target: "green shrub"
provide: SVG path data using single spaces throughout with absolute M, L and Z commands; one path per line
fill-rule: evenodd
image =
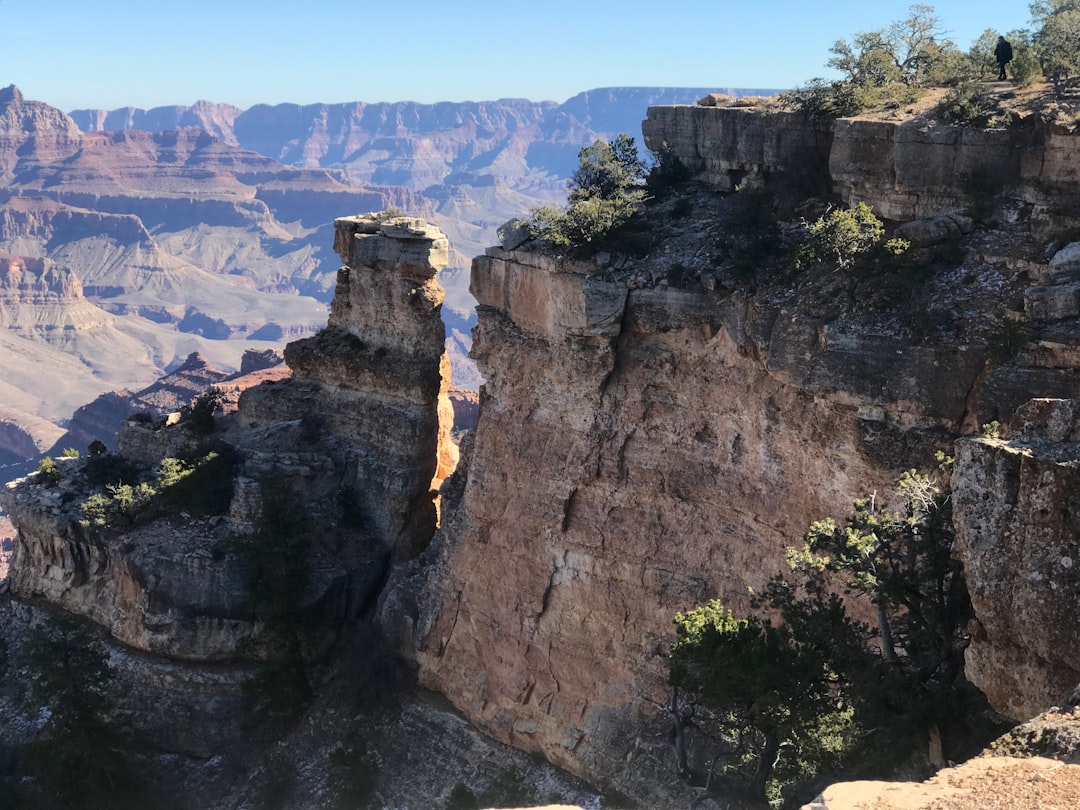
M 106 485 L 104 493 L 92 493 L 80 506 L 82 517 L 79 523 L 88 527 L 127 527 L 133 524 L 141 512 L 146 509 L 156 494 L 154 487 L 146 482 L 135 485 L 125 484 L 116 484 Z
M 200 516 L 225 514 L 231 505 L 233 493 L 233 480 L 240 457 L 233 446 L 223 443 L 212 444 L 215 449 L 204 447 L 197 452 L 206 454 L 197 456 L 191 460 L 172 458 L 163 459 L 159 466 L 158 477 L 155 484 L 165 503 L 173 508 Z
M 50 457 L 45 457 L 40 460 L 37 467 L 37 482 L 49 486 L 54 486 L 59 483 L 61 475 L 59 467 L 54 459 Z
M 1043 70 L 1034 49 L 1024 45 L 1014 46 L 1014 58 L 1010 65 L 1014 83 L 1023 86 L 1030 86 L 1043 78 Z
M 64 449 L 61 454 L 63 458 L 74 459 L 79 459 L 81 456 L 80 451 L 74 448 L 68 448 Z
M 754 609 L 784 621 L 778 627 L 758 614 L 738 619 L 716 601 L 676 617 L 677 638 L 670 659 L 672 686 L 692 692 L 719 727 L 726 775 L 744 782 L 762 799 L 800 803 L 823 773 L 833 773 L 857 753 L 864 765 L 873 760 L 882 772 L 925 745 L 927 730 L 940 728 L 947 756 L 960 759 L 988 733 L 971 705 L 958 723 L 955 707 L 970 700 L 971 691 L 962 674 L 967 621 L 973 615 L 960 563 L 953 557 L 954 536 L 949 498 L 930 478 L 911 471 L 901 477 L 897 491 L 904 507 L 890 512 L 871 499 L 856 501 L 854 512 L 841 524 L 829 519 L 812 524 L 801 547 L 788 550 L 790 574 L 774 576 L 752 600 Z M 866 615 L 877 615 L 877 637 L 847 614 L 848 601 L 862 601 Z M 700 715 L 694 725 L 709 721 Z
M 795 265 L 798 270 L 821 265 L 834 265 L 842 269 L 850 267 L 858 258 L 871 250 L 879 241 L 884 233 L 883 223 L 875 216 L 869 205 L 861 202 L 853 209 L 833 209 L 810 225 L 807 238 L 797 247 L 795 255 Z
M 529 225 L 532 236 L 556 249 L 585 256 L 604 247 L 617 245 L 616 237 L 645 200 L 645 191 L 642 185 L 646 169 L 638 156 L 634 138 L 621 133 L 610 144 L 599 140 L 579 152 L 579 166 L 569 182 L 568 206 L 564 207 L 549 205 L 532 209 Z
M 760 269 L 779 254 L 781 246 L 777 201 L 773 195 L 761 190 L 741 189 L 728 198 L 727 218 L 719 246 L 726 256 L 737 277 L 743 280 L 752 280 L 756 278 Z
M 192 403 L 181 410 L 181 419 L 187 423 L 198 435 L 207 435 L 214 432 L 215 428 L 214 414 L 221 411 L 225 395 L 220 389 L 213 387 L 194 399 Z
M 860 95 L 857 89 L 852 83 L 845 81 L 835 81 L 829 82 L 820 78 L 813 78 L 804 87 L 780 94 L 779 101 L 782 107 L 799 112 L 811 117 L 822 118 L 836 118 L 853 116 L 863 111 L 866 99 Z
M 665 140 L 655 154 L 655 161 L 646 178 L 646 184 L 648 189 L 654 197 L 662 197 L 682 185 L 691 179 L 692 174 L 688 167 L 675 155 L 669 144 Z
M 937 114 L 945 123 L 960 126 L 985 127 L 988 123 L 996 105 L 981 85 L 975 82 L 965 82 L 950 90 L 938 105 Z
M 550 205 L 532 209 L 531 232 L 534 238 L 539 239 L 558 249 L 585 255 L 594 249 L 598 250 L 609 243 L 608 237 L 618 228 L 626 223 L 636 211 L 642 197 L 633 193 L 611 199 L 592 198 L 580 200 L 567 208 Z
M 1049 72 L 1061 66 L 1073 73 L 1080 71 L 1080 7 L 1072 0 L 1037 0 L 1030 5 L 1033 23 L 1037 25 L 1032 43 L 1045 70 Z

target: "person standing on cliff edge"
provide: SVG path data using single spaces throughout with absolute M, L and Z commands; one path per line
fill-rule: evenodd
M 1011 45 L 1003 36 L 999 36 L 997 45 L 994 52 L 995 58 L 999 66 L 999 73 L 998 80 L 1002 81 L 1006 80 L 1006 65 L 1013 59 L 1013 50 Z

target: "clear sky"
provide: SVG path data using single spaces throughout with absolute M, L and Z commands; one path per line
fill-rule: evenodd
M 825 76 L 829 46 L 837 39 L 882 27 L 907 15 L 909 0 L 603 0 L 289 0 L 0 0 L 0 85 L 17 84 L 26 96 L 65 109 L 189 105 L 200 99 L 248 107 L 257 103 L 368 101 L 476 101 L 510 97 L 562 101 L 584 90 L 612 86 L 658 86 L 791 88 L 815 76 Z M 1003 32 L 1029 25 L 1027 0 L 942 0 L 931 4 L 954 41 L 965 50 L 987 27 Z

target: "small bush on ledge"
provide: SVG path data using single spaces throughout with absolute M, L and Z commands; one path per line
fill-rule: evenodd
M 599 140 L 579 151 L 579 166 L 570 180 L 567 206 L 546 205 L 532 209 L 529 224 L 530 235 L 557 250 L 586 255 L 606 247 L 611 237 L 630 220 L 645 199 L 643 184 L 646 172 L 633 138 L 623 132 L 610 143 Z
M 862 255 L 871 250 L 880 240 L 884 233 L 883 223 L 874 214 L 869 205 L 861 202 L 853 209 L 834 209 L 810 224 L 808 238 L 796 249 L 795 266 L 801 270 L 814 266 L 832 263 L 842 269 L 849 267 Z

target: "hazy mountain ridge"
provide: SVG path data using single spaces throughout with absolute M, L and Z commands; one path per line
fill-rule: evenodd
M 409 172 L 407 167 L 428 159 L 441 164 L 442 181 L 454 171 L 496 176 L 508 183 L 518 175 L 502 173 L 517 161 L 519 171 L 533 171 L 565 180 L 576 164 L 577 151 L 591 139 L 626 132 L 637 137 L 646 110 L 651 105 L 689 103 L 718 88 L 628 88 L 600 88 L 582 92 L 562 103 L 517 99 L 477 102 L 440 102 L 432 104 L 409 102 L 256 105 L 244 111 L 230 105 L 201 101 L 190 107 L 170 106 L 147 110 L 125 108 L 109 111 L 82 109 L 70 112 L 72 120 L 85 132 L 138 129 L 204 129 L 224 140 L 292 165 L 329 168 L 348 167 L 351 180 L 404 186 L 424 190 L 423 173 Z M 726 88 L 721 91 L 734 96 L 772 94 L 776 90 Z M 524 160 L 505 161 L 524 145 Z

